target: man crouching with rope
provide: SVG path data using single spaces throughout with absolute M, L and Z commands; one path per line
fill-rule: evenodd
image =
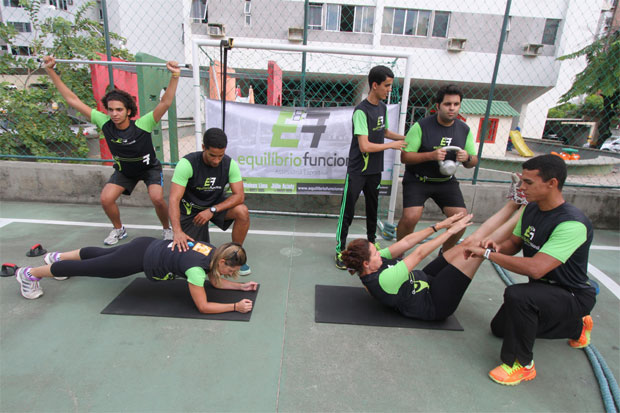
M 566 163 L 555 155 L 541 155 L 523 163 L 522 183 L 520 188 L 528 202 L 511 236 L 500 244 L 486 240 L 479 246 L 466 246 L 466 253 L 479 257 L 484 257 L 510 271 L 527 276 L 530 282 L 507 287 L 504 293 L 504 302 L 491 323 L 492 334 L 504 338 L 500 356 L 503 364 L 490 371 L 489 375 L 492 380 L 502 385 L 517 385 L 522 381 L 533 380 L 536 375 L 532 351 L 536 338 L 556 339 L 568 337 L 570 347 L 581 348 L 588 345 L 593 324 L 590 313 L 595 304 L 595 289 L 589 282 L 587 274 L 588 256 L 593 237 L 592 224 L 582 211 L 565 201 L 561 191 L 567 175 Z M 519 250 L 523 250 L 523 257 L 513 257 Z

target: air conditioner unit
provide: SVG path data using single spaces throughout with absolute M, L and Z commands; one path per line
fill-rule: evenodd
M 526 44 L 524 47 L 524 51 L 523 55 L 526 56 L 534 57 L 539 55 L 542 53 L 543 45 L 541 44 Z
M 294 42 L 299 42 L 303 41 L 303 36 L 304 30 L 303 28 L 295 27 L 289 27 L 288 32 L 288 40 Z
M 214 37 L 224 37 L 225 35 L 225 28 L 224 24 L 218 23 L 208 23 L 207 27 L 208 35 Z
M 447 50 L 450 51 L 459 52 L 465 50 L 465 44 L 467 40 L 468 39 L 460 38 L 449 38 L 448 41 L 447 46 Z

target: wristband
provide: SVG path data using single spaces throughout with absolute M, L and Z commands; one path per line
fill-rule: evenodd
M 438 231 L 435 225 L 432 225 L 431 227 L 435 233 L 438 232 Z
M 171 77 L 175 78 L 179 78 L 180 77 L 180 73 L 172 73 Z
M 496 252 L 495 249 L 491 248 L 487 248 L 484 253 L 483 257 L 488 260 L 489 260 L 490 253 L 495 252 Z

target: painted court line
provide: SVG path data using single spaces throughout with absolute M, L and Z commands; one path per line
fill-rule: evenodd
M 18 223 L 53 225 L 75 226 L 92 227 L 101 227 L 110 228 L 110 223 L 100 223 L 73 221 L 49 220 L 10 218 L 0 219 L 0 228 L 3 226 L 13 222 Z M 306 237 L 335 238 L 335 233 L 305 232 L 278 231 L 256 230 L 249 230 L 248 234 L 262 235 L 293 236 Z M 130 229 L 146 229 L 161 230 L 161 226 L 153 225 L 146 225 L 124 224 L 125 228 Z M 365 237 L 365 235 L 359 234 L 350 234 L 348 238 L 356 238 Z M 225 232 L 216 227 L 210 227 L 208 231 L 219 232 Z
M 7 218 L 0 218 L 0 228 L 12 223 L 46 224 L 53 225 L 92 227 L 102 227 L 109 228 L 111 224 L 107 223 L 81 222 L 77 221 L 44 220 L 30 219 Z M 249 230 L 249 234 L 261 235 L 282 236 L 312 237 L 327 238 L 335 238 L 335 233 L 303 232 L 279 231 L 255 230 Z M 607 275 L 591 264 L 588 264 L 588 272 L 597 279 L 615 295 L 620 300 L 620 286 L 616 283 Z M 138 225 L 128 224 L 124 226 L 129 229 L 150 229 L 157 230 L 162 228 L 156 225 Z M 596 246 L 592 245 L 591 249 L 599 250 L 620 251 L 620 247 L 610 246 Z M 365 234 L 350 234 L 349 238 L 364 238 Z M 209 231 L 220 232 L 224 232 L 216 227 L 210 227 Z
M 588 272 L 598 280 L 606 287 L 620 300 L 620 286 L 616 283 L 608 276 L 590 263 L 588 263 Z

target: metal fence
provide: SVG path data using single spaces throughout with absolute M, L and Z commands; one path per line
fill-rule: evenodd
M 5 37 L 4 58 L 19 54 L 11 72 L 5 69 L 2 94 L 0 150 L 3 159 L 19 156 L 78 161 L 99 158 L 99 141 L 79 136 L 70 141 L 67 122 L 52 122 L 59 111 L 48 110 L 58 98 L 41 79 L 24 88 L 23 79 L 28 54 L 41 54 L 52 51 L 60 58 L 93 58 L 53 44 L 53 39 L 64 26 L 47 19 L 60 18 L 71 23 L 89 16 L 105 39 L 103 4 L 106 8 L 112 52 L 123 51 L 130 61 L 139 53 L 190 64 L 192 57 L 192 41 L 198 38 L 332 47 L 396 51 L 414 55 L 410 89 L 406 99 L 405 132 L 418 120 L 435 112 L 433 97 L 440 86 L 453 82 L 464 92 L 460 115 L 472 130 L 483 158 L 478 171 L 459 169 L 459 179 L 481 181 L 508 181 L 506 172 L 519 170 L 522 162 L 531 154 L 556 153 L 568 160 L 570 185 L 620 188 L 617 170 L 619 158 L 613 136 L 618 136 L 620 95 L 620 48 L 617 1 L 519 0 L 500 2 L 488 0 L 443 1 L 395 0 L 304 1 L 300 0 L 214 0 L 95 2 L 77 15 L 87 1 L 42 0 L 36 19 L 24 12 L 24 1 L 2 0 L 2 31 L 13 30 L 15 37 Z M 385 64 L 397 74 L 390 102 L 401 103 L 403 95 L 404 58 L 371 58 L 328 54 L 236 49 L 233 44 L 226 61 L 229 99 L 267 104 L 269 67 L 275 63 L 282 71 L 281 105 L 287 107 L 319 107 L 356 106 L 367 94 L 367 72 L 375 64 Z M 162 122 L 162 143 L 158 155 L 169 164 L 196 148 L 194 113 L 196 102 L 190 70 L 184 70 L 177 94 L 175 123 L 179 139 L 171 142 L 167 117 Z M 50 128 L 49 136 L 57 133 L 53 128 L 64 127 L 64 138 L 45 144 L 44 154 L 29 148 L 27 130 L 12 127 L 23 122 L 13 111 L 10 99 L 25 99 L 17 91 L 38 88 L 50 91 L 41 104 L 47 117 L 36 124 Z M 214 75 L 223 64 L 223 50 L 217 47 L 200 47 L 201 96 L 220 97 L 213 93 Z M 104 42 L 93 42 L 94 51 L 106 55 Z M 78 66 L 62 69 L 63 79 L 68 79 Z M 29 83 L 39 76 L 31 65 Z M 5 145 L 1 141 L 18 140 L 23 145 Z

